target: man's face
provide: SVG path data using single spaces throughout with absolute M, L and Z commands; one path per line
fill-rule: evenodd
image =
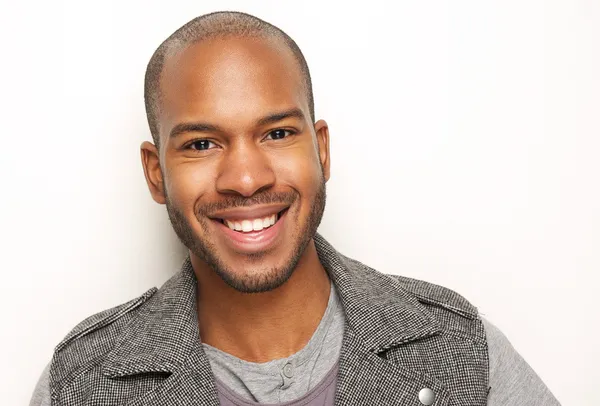
M 192 45 L 169 56 L 163 68 L 159 120 L 161 143 L 162 191 L 153 192 L 155 200 L 166 203 L 170 219 L 178 236 L 196 257 L 204 262 L 232 287 L 242 292 L 259 292 L 277 288 L 289 278 L 320 223 L 325 204 L 325 183 L 329 176 L 328 130 L 324 121 L 312 124 L 300 70 L 290 50 L 275 40 L 234 38 L 209 40 Z

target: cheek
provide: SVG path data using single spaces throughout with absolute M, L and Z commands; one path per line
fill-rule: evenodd
M 175 203 L 179 207 L 185 211 L 194 209 L 194 206 L 199 199 L 210 191 L 211 180 L 210 173 L 206 168 L 201 165 L 190 163 L 173 165 L 168 172 L 167 183 L 167 192 L 171 201 Z
M 311 199 L 316 192 L 322 179 L 322 172 L 320 164 L 317 158 L 304 153 L 292 156 L 288 156 L 287 159 L 282 160 L 276 169 L 277 176 L 280 183 L 291 187 L 299 192 L 302 199 Z

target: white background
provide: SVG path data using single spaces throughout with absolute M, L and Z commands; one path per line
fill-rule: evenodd
M 250 12 L 281 27 L 300 44 L 312 70 L 317 114 L 331 125 L 332 178 L 328 185 L 328 204 L 320 232 L 341 251 L 383 271 L 427 280 L 458 290 L 500 327 L 564 405 L 600 405 L 598 273 L 600 269 L 600 4 L 597 0 L 407 1 L 338 3 L 323 1 L 168 1 L 35 2 L 27 1 L 3 3 L 0 12 L 0 118 L 0 195 L 1 339 L 0 397 L 5 405 L 26 405 L 39 375 L 59 340 L 84 317 L 132 298 L 167 279 L 179 265 L 184 253 L 171 230 L 164 208 L 152 202 L 144 182 L 139 157 L 139 144 L 150 137 L 143 108 L 143 77 L 147 61 L 160 42 L 187 20 L 211 10 L 230 9 Z

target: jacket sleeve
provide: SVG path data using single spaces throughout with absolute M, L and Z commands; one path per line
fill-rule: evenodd
M 48 364 L 43 371 L 34 390 L 29 406 L 51 406 L 51 400 L 49 388 L 49 374 L 50 364 Z
M 489 383 L 490 389 L 488 397 L 488 406 L 511 406 L 515 405 L 526 406 L 560 406 L 560 404 L 540 378 L 514 348 L 504 334 L 495 326 L 482 317 L 487 339 L 489 355 Z

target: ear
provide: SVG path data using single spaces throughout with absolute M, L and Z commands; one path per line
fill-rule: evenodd
M 318 120 L 315 124 L 315 132 L 318 145 L 318 149 L 319 157 L 323 170 L 325 181 L 328 181 L 330 177 L 330 155 L 329 132 L 327 123 L 323 120 Z
M 141 152 L 141 159 L 145 177 L 153 200 L 160 204 L 166 204 L 166 198 L 164 192 L 163 174 L 160 166 L 159 155 L 159 151 L 155 145 L 147 141 L 142 143 L 140 148 Z

